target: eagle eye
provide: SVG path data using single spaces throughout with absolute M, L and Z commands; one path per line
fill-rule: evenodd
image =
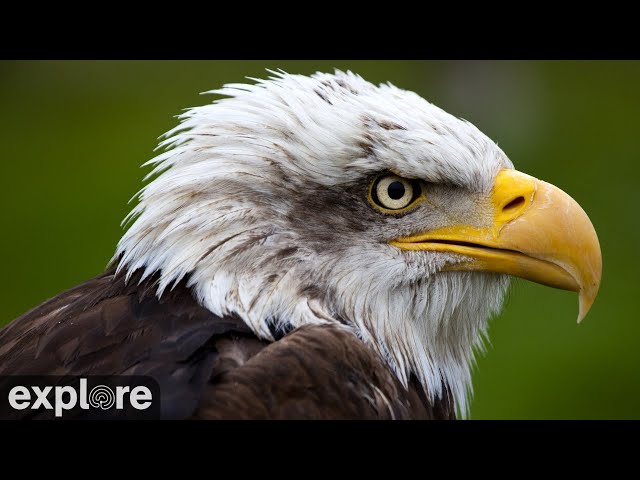
M 403 178 L 393 174 L 385 174 L 376 178 L 371 185 L 370 194 L 370 198 L 373 203 L 385 211 L 397 212 L 406 208 L 415 202 L 421 195 L 421 186 L 419 181 Z

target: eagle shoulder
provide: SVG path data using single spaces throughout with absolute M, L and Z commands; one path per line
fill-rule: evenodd
M 334 325 L 303 326 L 263 349 L 237 368 L 228 371 L 209 382 L 195 418 L 223 419 L 228 418 L 259 419 L 358 419 L 362 420 L 385 419 L 454 419 L 453 403 L 450 397 L 430 403 L 421 388 L 414 379 L 406 390 L 381 358 L 368 349 L 350 330 Z

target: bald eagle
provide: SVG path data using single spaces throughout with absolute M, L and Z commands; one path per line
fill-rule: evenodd
M 596 233 L 587 215 L 573 199 L 555 186 L 515 170 L 503 150 L 471 124 L 447 113 L 415 94 L 386 83 L 377 87 L 352 72 L 303 76 L 278 72 L 249 84 L 231 84 L 210 92 L 222 97 L 212 103 L 185 111 L 178 126 L 163 136 L 164 152 L 145 164 L 154 166 L 126 222 L 128 227 L 106 272 L 51 299 L 18 318 L 0 331 L 0 375 L 143 375 L 153 377 L 161 389 L 161 418 L 232 419 L 451 419 L 467 416 L 474 356 L 481 349 L 489 318 L 500 311 L 511 275 L 579 293 L 579 321 L 585 317 L 596 296 L 601 278 L 601 253 Z

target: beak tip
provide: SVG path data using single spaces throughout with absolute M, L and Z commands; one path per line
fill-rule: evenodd
M 577 320 L 578 324 L 582 323 L 587 314 L 590 310 L 594 302 L 598 289 L 596 285 L 595 292 L 587 292 L 583 289 L 580 290 L 579 295 L 579 312 Z

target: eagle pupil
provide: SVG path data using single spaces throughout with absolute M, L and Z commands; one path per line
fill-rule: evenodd
M 405 194 L 405 187 L 402 182 L 396 181 L 391 183 L 388 187 L 388 194 L 391 199 L 396 200 L 401 199 Z

